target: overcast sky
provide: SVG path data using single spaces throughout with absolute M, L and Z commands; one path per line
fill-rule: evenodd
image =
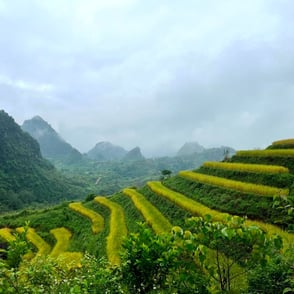
M 109 141 L 128 149 L 140 146 L 143 154 L 147 156 L 172 154 L 188 141 L 197 141 L 206 147 L 226 145 L 238 149 L 264 148 L 275 140 L 294 137 L 294 0 L 274 0 L 110 0 L 0 0 L 0 109 L 4 109 L 20 124 L 38 114 L 49 122 L 63 138 L 82 152 L 86 152 L 100 141 Z

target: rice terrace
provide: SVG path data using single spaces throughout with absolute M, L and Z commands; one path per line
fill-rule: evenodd
M 110 196 L 94 195 L 83 201 L 64 202 L 59 205 L 37 210 L 25 209 L 17 213 L 5 213 L 0 218 L 0 239 L 2 247 L 0 270 L 0 293 L 294 293 L 293 274 L 294 256 L 294 138 L 275 142 L 264 150 L 237 151 L 235 155 L 220 162 L 206 162 L 197 170 L 180 171 L 177 175 L 165 178 L 160 181 L 150 181 L 143 187 L 128 187 Z

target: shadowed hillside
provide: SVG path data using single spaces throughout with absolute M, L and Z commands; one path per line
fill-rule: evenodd
M 71 199 L 81 197 L 82 189 L 71 181 L 61 175 L 55 170 L 54 166 L 41 156 L 40 149 L 38 142 L 22 130 L 8 114 L 0 110 L 0 203 L 1 211 L 12 210 L 39 203 L 55 203 L 64 199 Z

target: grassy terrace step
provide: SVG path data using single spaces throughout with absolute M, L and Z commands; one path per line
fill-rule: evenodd
M 52 250 L 50 254 L 51 257 L 57 257 L 62 253 L 66 252 L 66 251 L 68 248 L 70 239 L 72 235 L 72 233 L 67 229 L 63 227 L 59 228 L 57 228 L 50 230 L 50 233 L 53 234 L 56 240 L 56 243 Z
M 294 145 L 294 139 L 285 139 L 281 140 L 278 140 L 273 142 L 272 145 Z
M 233 170 L 238 171 L 242 171 L 256 173 L 289 173 L 289 169 L 285 167 L 281 166 L 270 165 L 252 164 L 237 163 L 221 162 L 204 162 L 202 166 L 217 169 Z
M 83 206 L 81 202 L 77 202 L 73 203 L 70 203 L 69 206 L 71 209 L 88 218 L 91 220 L 92 224 L 91 228 L 92 228 L 93 233 L 96 234 L 100 232 L 104 229 L 104 219 L 101 215 L 94 211 Z
M 257 173 L 245 171 L 241 171 L 232 169 L 225 169 L 208 167 L 204 165 L 194 171 L 198 173 L 215 176 L 233 180 L 261 185 L 270 186 L 278 188 L 290 188 L 294 182 L 294 175 L 291 173 Z
M 225 213 L 221 213 L 215 210 L 213 210 L 206 206 L 200 203 L 189 198 L 182 194 L 169 189 L 159 182 L 148 182 L 147 184 L 150 189 L 155 193 L 158 195 L 163 197 L 172 202 L 178 206 L 188 211 L 194 215 L 200 216 L 204 216 L 208 214 L 211 215 L 214 221 L 224 221 L 224 219 L 226 219 L 229 214 Z
M 166 217 L 164 217 L 162 213 L 144 197 L 144 196 L 133 189 L 124 189 L 123 192 L 126 195 L 131 198 L 133 202 L 137 209 L 141 212 L 145 219 L 148 225 L 150 225 L 154 231 L 154 232 L 158 234 L 166 232 L 170 232 L 172 228 L 171 224 Z
M 270 150 L 266 149 L 268 150 L 241 150 L 236 152 L 236 156 L 253 157 L 294 157 L 294 149 L 276 149 Z
M 276 195 L 285 196 L 289 194 L 289 189 L 284 189 L 273 187 L 262 185 L 258 185 L 250 183 L 245 183 L 240 181 L 230 180 L 229 179 L 206 175 L 189 171 L 180 171 L 179 176 L 195 181 L 206 184 L 218 186 L 223 187 L 234 190 L 240 191 L 240 192 L 256 194 L 261 196 L 272 197 Z
M 51 246 L 38 234 L 37 234 L 33 228 L 28 228 L 28 230 L 26 236 L 27 240 L 33 244 L 37 249 L 38 250 L 37 254 L 43 255 L 47 255 L 49 254 L 51 250 Z M 20 227 L 15 230 L 20 233 L 24 232 L 24 227 Z
M 148 182 L 147 184 L 149 188 L 160 196 L 164 197 L 170 201 L 183 208 L 198 216 L 202 217 L 208 214 L 211 216 L 213 221 L 219 221 L 224 222 L 230 214 L 220 212 L 216 210 L 211 209 L 189 198 L 182 194 L 169 189 L 159 182 Z M 254 225 L 259 227 L 265 231 L 270 235 L 278 234 L 283 238 L 284 246 L 285 244 L 285 249 L 289 248 L 294 242 L 294 234 L 288 233 L 276 226 L 269 224 L 264 223 L 260 221 L 246 220 L 245 223 L 246 225 L 250 226 Z
M 128 231 L 127 230 L 124 212 L 122 208 L 119 204 L 113 202 L 105 197 L 95 197 L 94 201 L 97 203 L 102 205 L 106 207 L 111 211 L 110 222 L 110 232 L 107 238 L 106 252 L 107 252 L 108 259 L 111 264 L 116 265 L 120 264 L 120 257 L 119 252 L 120 252 L 124 236 L 127 236 Z

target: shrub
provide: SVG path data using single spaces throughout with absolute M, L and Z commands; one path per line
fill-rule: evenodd
M 49 254 L 51 250 L 51 246 L 42 238 L 37 234 L 33 228 L 28 228 L 26 233 L 26 237 L 28 241 L 32 243 L 38 250 L 38 254 Z M 16 232 L 22 233 L 26 230 L 25 229 L 24 227 L 20 227 L 16 229 L 18 231 Z
M 207 289 L 208 281 L 194 262 L 193 252 L 186 254 L 172 234 L 165 234 L 157 235 L 153 234 L 151 230 L 142 223 L 138 233 L 131 233 L 123 243 L 122 264 L 121 268 L 123 281 L 127 284 L 130 293 L 208 293 Z

